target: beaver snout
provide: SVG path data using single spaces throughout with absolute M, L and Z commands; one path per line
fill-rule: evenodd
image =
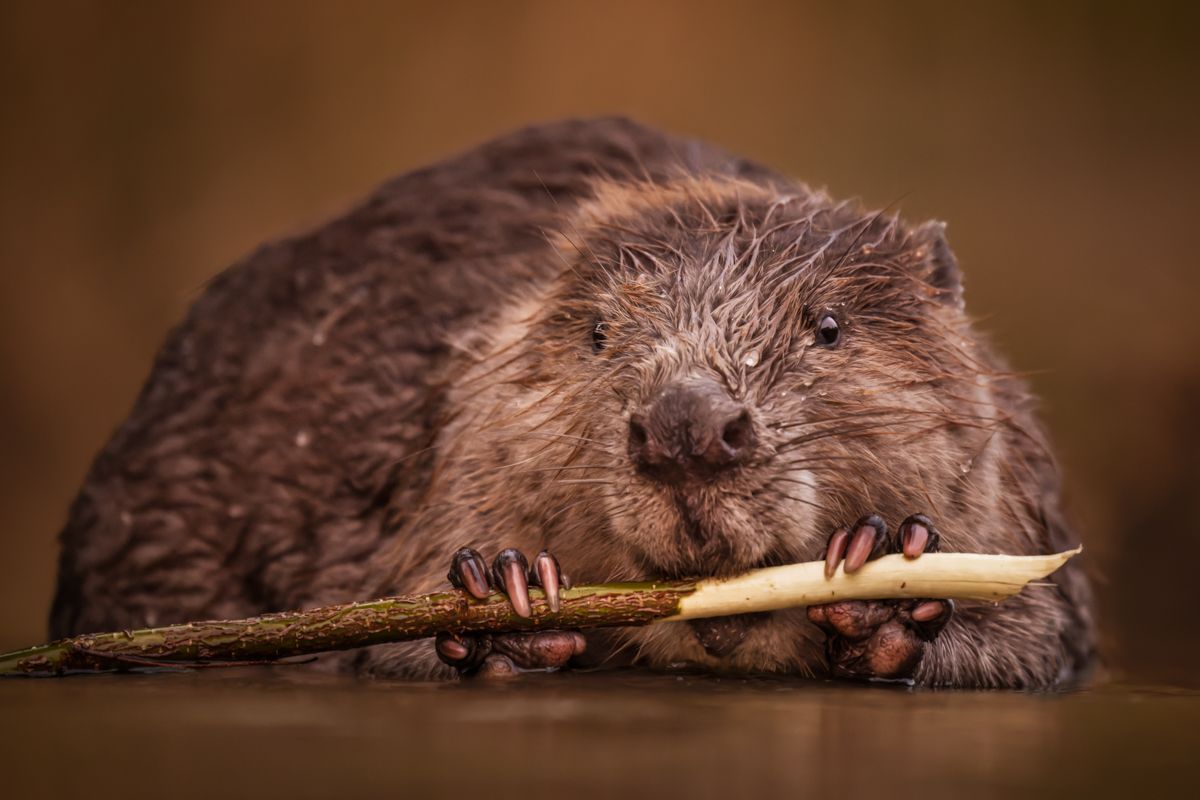
M 748 409 L 730 397 L 722 387 L 711 381 L 692 381 L 667 387 L 646 409 L 632 414 L 629 423 L 629 454 L 639 473 L 662 483 L 675 484 L 691 479 L 711 478 L 746 462 L 757 448 L 757 436 Z

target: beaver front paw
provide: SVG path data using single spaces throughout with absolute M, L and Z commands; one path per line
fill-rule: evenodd
M 837 677 L 864 680 L 907 680 L 912 678 L 929 642 L 933 641 L 954 613 L 954 606 L 951 600 L 881 600 L 877 601 L 844 601 L 809 607 L 807 617 L 827 634 L 825 650 L 831 673 Z M 864 517 L 849 529 L 839 529 L 829 539 L 826 558 L 826 574 L 831 576 L 842 562 L 846 573 L 854 573 L 867 561 L 889 552 L 901 552 L 909 559 L 938 549 L 940 536 L 927 516 L 916 514 L 905 519 L 895 540 L 889 538 L 886 523 L 877 514 Z
M 526 671 L 542 671 L 558 669 L 567 665 L 571 658 L 584 652 L 587 643 L 580 632 L 555 630 L 501 634 L 469 634 L 441 633 L 435 639 L 435 649 L 440 659 L 464 675 L 487 677 L 507 677 Z M 528 619 L 532 614 L 528 586 L 540 586 L 545 593 L 547 605 L 556 612 L 560 606 L 560 589 L 570 585 L 553 555 L 544 550 L 536 556 L 531 567 L 521 551 L 507 548 L 497 556 L 489 569 L 480 554 L 471 548 L 462 548 L 453 556 L 448 578 L 452 584 L 478 599 L 485 599 L 494 588 L 507 595 L 515 613 Z

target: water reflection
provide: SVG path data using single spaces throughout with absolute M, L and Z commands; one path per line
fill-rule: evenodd
M 295 671 L 239 670 L 193 674 L 0 683 L 5 722 L 0 740 L 6 785 L 21 797 L 33 792 L 126 795 L 130 786 L 163 788 L 181 797 L 268 792 L 299 797 L 352 797 L 407 792 L 442 795 L 550 794 L 589 797 L 682 793 L 697 797 L 765 795 L 1011 796 L 1016 790 L 1029 797 L 1176 791 L 1191 770 L 1200 724 L 1200 693 L 1110 686 L 1064 695 L 911 691 L 792 681 L 738 680 L 621 673 L 532 676 L 507 686 L 409 684 L 353 681 Z

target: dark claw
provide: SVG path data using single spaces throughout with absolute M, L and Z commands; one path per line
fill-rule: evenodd
M 826 657 L 834 676 L 860 679 L 907 680 L 912 678 L 929 644 L 935 641 L 955 613 L 954 603 L 950 600 L 919 599 L 913 600 L 840 601 L 808 607 L 808 619 L 826 634 Z M 835 572 L 838 562 L 844 559 L 844 572 L 853 574 L 868 561 L 889 552 L 899 552 L 911 559 L 939 549 L 940 535 L 928 517 L 915 513 L 901 523 L 894 541 L 888 539 L 886 523 L 877 515 L 865 516 L 850 528 L 836 531 L 828 542 L 825 569 L 827 577 Z
M 824 571 L 827 578 L 831 577 L 835 574 L 837 567 L 844 556 L 849 536 L 849 531 L 845 529 L 840 529 L 831 536 L 828 544 Z
M 912 610 L 911 615 L 913 620 L 919 622 L 927 622 L 939 617 L 943 613 L 942 604 L 938 601 L 926 601 L 917 606 Z
M 898 548 L 907 559 L 914 559 L 926 552 L 938 552 L 941 536 L 927 516 L 920 514 L 914 514 L 905 519 L 900 526 L 898 536 Z
M 464 590 L 477 599 L 486 599 L 492 591 L 488 583 L 486 563 L 481 555 L 472 548 L 462 548 L 456 552 L 452 559 L 451 568 L 447 576 L 451 584 L 456 587 Z
M 486 655 L 490 648 L 489 643 L 486 639 L 477 637 L 465 638 L 453 633 L 442 632 L 438 634 L 435 640 L 435 648 L 439 656 L 445 663 L 462 669 L 470 666 Z
M 492 575 L 494 583 L 503 589 L 517 615 L 529 619 L 532 613 L 527 581 L 528 563 L 524 555 L 518 550 L 509 548 L 497 555 L 492 566 Z
M 529 576 L 531 584 L 541 586 L 545 594 L 546 601 L 551 611 L 558 612 L 561 606 L 560 597 L 560 587 L 565 582 L 556 558 L 546 550 L 542 550 L 535 558 L 533 568 L 530 572 Z
M 436 645 L 442 656 L 449 661 L 463 661 L 470 653 L 470 649 L 467 645 L 452 638 L 439 638 Z
M 912 627 L 918 637 L 927 642 L 932 642 L 949 621 L 953 615 L 955 608 L 953 600 L 931 600 L 919 601 L 912 609 L 909 614 L 912 623 Z
M 531 670 L 556 670 L 568 666 L 571 659 L 585 651 L 586 641 L 580 633 L 574 631 L 551 630 L 500 634 L 466 634 L 443 632 L 435 637 L 434 645 L 437 656 L 464 677 L 506 678 Z M 448 577 L 451 583 L 476 598 L 486 599 L 494 588 L 505 592 L 515 614 L 525 618 L 533 617 L 529 586 L 542 586 L 548 608 L 557 612 L 561 606 L 561 590 L 570 586 L 557 561 L 548 551 L 542 550 L 534 559 L 532 569 L 523 554 L 517 549 L 507 549 L 498 554 L 489 568 L 479 553 L 467 547 L 454 554 Z
M 886 523 L 879 515 L 873 514 L 862 518 L 854 525 L 854 532 L 846 548 L 844 567 L 845 573 L 850 574 L 861 568 L 867 561 L 880 557 L 886 553 L 889 543 Z

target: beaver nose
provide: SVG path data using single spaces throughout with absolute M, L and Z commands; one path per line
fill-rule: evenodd
M 677 483 L 689 478 L 707 478 L 743 463 L 753 454 L 757 441 L 753 423 L 747 408 L 733 400 L 718 384 L 710 382 L 692 382 L 668 387 L 646 409 L 631 416 L 629 424 L 629 454 L 640 473 L 664 483 Z

